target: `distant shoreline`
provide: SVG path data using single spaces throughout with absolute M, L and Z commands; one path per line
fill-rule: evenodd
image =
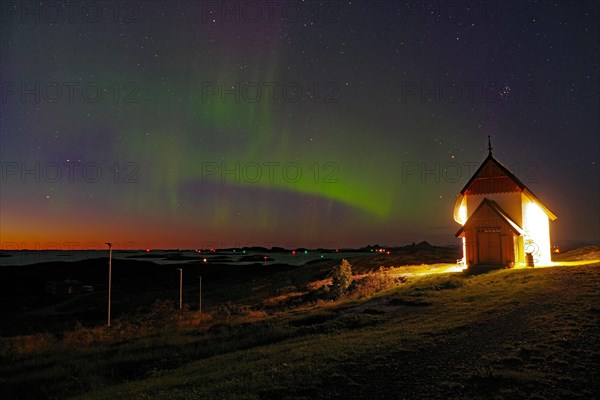
M 358 248 L 327 249 L 323 248 L 311 249 L 304 248 L 288 249 L 277 247 L 270 248 L 258 247 L 194 250 L 189 249 L 139 250 L 113 250 L 113 259 L 126 260 L 150 260 L 160 265 L 171 265 L 187 261 L 211 264 L 238 265 L 249 265 L 257 263 L 273 264 L 302 265 L 320 260 L 330 259 L 334 260 L 353 257 L 386 254 L 403 254 L 408 252 L 445 250 L 458 248 L 458 246 L 433 246 L 424 241 L 404 246 L 388 247 L 377 245 L 370 245 Z M 0 267 L 36 264 L 57 261 L 65 261 L 72 262 L 98 258 L 108 258 L 108 250 L 5 250 L 0 252 Z

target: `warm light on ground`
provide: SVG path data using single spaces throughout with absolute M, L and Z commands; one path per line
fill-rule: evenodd
M 439 274 L 460 272 L 467 268 L 461 264 L 451 264 L 445 263 L 443 264 L 432 264 L 410 265 L 392 268 L 390 272 L 392 275 L 415 276 L 422 276 Z
M 569 261 L 551 262 L 538 265 L 539 264 L 535 264 L 534 268 L 547 268 L 551 267 L 570 266 L 580 266 L 593 264 L 600 263 L 600 258 L 595 260 L 587 260 Z M 524 265 L 520 265 L 515 267 L 515 269 L 522 269 L 531 268 Z
M 393 275 L 414 276 L 423 276 L 450 273 L 459 273 L 469 269 L 462 264 L 431 264 L 429 265 L 423 264 L 421 265 L 417 265 L 397 267 L 392 269 L 391 272 Z M 600 263 L 600 259 L 594 260 L 564 261 L 546 263 L 542 265 L 536 265 L 533 269 L 540 268 L 545 268 L 567 266 L 580 266 Z M 533 268 L 523 265 L 519 265 L 511 269 L 531 269 Z M 478 267 L 472 267 L 472 270 L 476 271 Z

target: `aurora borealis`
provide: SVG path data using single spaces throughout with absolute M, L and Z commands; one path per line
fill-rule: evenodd
M 174 248 L 229 247 L 241 245 L 340 247 L 379 243 L 392 245 L 423 240 L 442 244 L 457 243 L 452 215 L 456 195 L 487 154 L 487 134 L 492 136 L 495 157 L 506 165 L 559 216 L 550 228 L 553 242 L 600 240 L 599 170 L 599 7 L 597 2 L 369 1 L 326 2 L 199 1 L 2 2 L 0 62 L 1 99 L 0 156 L 2 162 L 0 239 L 3 249 L 43 247 L 50 243 L 79 248 L 108 241 L 137 248 Z

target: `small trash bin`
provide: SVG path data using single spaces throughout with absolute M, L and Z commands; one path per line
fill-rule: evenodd
M 527 252 L 526 255 L 526 266 L 529 267 L 533 268 L 534 266 L 534 260 L 533 255 L 531 252 Z

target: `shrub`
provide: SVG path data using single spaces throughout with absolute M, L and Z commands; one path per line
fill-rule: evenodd
M 67 349 L 82 347 L 98 342 L 102 340 L 102 328 L 86 328 L 78 321 L 76 325 L 72 331 L 65 332 L 62 341 L 62 346 Z
M 45 351 L 51 351 L 56 346 L 57 340 L 53 334 L 49 333 L 38 333 L 38 334 L 18 336 L 13 338 L 6 338 L 3 342 L 1 350 L 4 356 L 11 356 L 19 354 L 26 354 L 37 353 Z
M 224 319 L 232 317 L 237 317 L 245 315 L 247 313 L 248 307 L 246 306 L 235 304 L 230 302 L 226 302 L 217 306 L 215 309 L 214 314 L 215 318 Z
M 112 325 L 110 336 L 116 339 L 126 340 L 136 338 L 161 331 L 175 328 L 179 326 L 190 325 L 192 318 L 195 313 L 190 312 L 188 304 L 183 304 L 181 311 L 172 300 L 162 300 L 158 299 L 146 310 L 140 308 L 137 312 L 124 315 L 117 319 Z M 201 317 L 205 320 L 210 318 Z
M 151 307 L 148 313 L 141 316 L 139 320 L 139 325 L 154 330 L 154 329 L 159 330 L 175 325 L 178 319 L 178 314 L 174 302 L 170 300 L 164 300 L 157 299 Z
M 341 264 L 334 266 L 332 272 L 332 283 L 331 287 L 329 291 L 330 296 L 335 299 L 342 297 L 346 292 L 352 283 L 352 271 L 351 264 L 344 258 L 341 263 Z
M 347 291 L 353 296 L 360 297 L 369 297 L 380 291 L 390 289 L 394 287 L 399 283 L 401 283 L 401 279 L 392 277 L 389 273 L 383 272 L 378 272 L 374 273 L 371 273 L 360 279 L 355 279 Z

